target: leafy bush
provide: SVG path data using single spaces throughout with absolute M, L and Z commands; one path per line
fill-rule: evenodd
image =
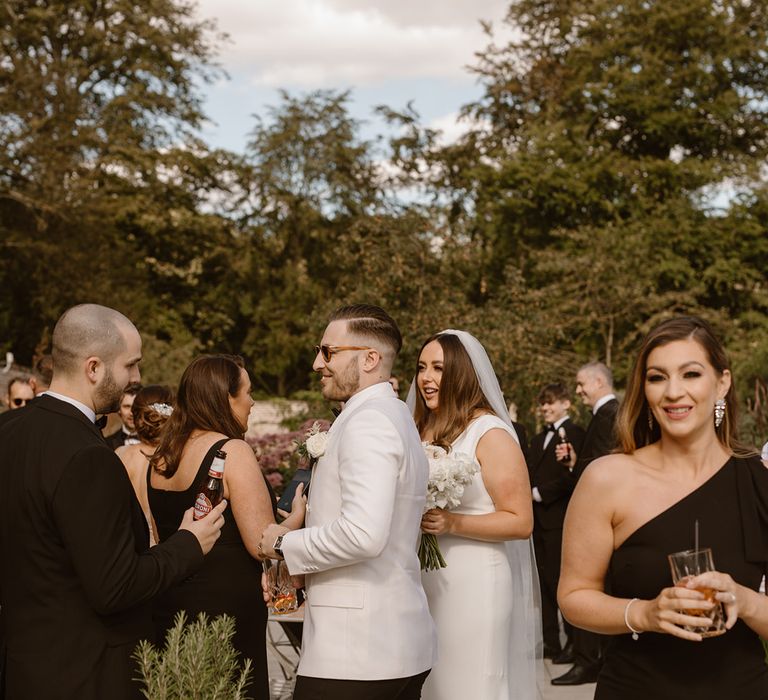
M 251 662 L 248 658 L 241 665 L 232 643 L 235 627 L 234 617 L 222 615 L 210 620 L 204 613 L 200 613 L 195 621 L 187 624 L 186 614 L 182 611 L 177 614 L 173 627 L 169 631 L 163 648 L 159 649 L 145 640 L 140 643 L 133 655 L 138 662 L 143 695 L 151 700 L 247 700 L 246 687 L 250 682 Z

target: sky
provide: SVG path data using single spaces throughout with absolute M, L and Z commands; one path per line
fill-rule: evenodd
M 462 132 L 455 119 L 461 107 L 482 93 L 476 78 L 466 67 L 474 62 L 474 54 L 490 43 L 478 20 L 491 21 L 500 30 L 509 0 L 269 0 L 198 0 L 198 17 L 215 19 L 219 30 L 229 35 L 217 58 L 230 77 L 204 88 L 206 112 L 214 123 L 205 128 L 204 136 L 208 144 L 242 153 L 255 123 L 253 113 L 268 119 L 267 107 L 280 105 L 279 88 L 298 96 L 317 89 L 351 90 L 350 114 L 363 122 L 362 135 L 368 139 L 384 131 L 384 126 L 372 112 L 379 103 L 402 110 L 410 100 L 426 125 L 442 129 L 446 141 Z

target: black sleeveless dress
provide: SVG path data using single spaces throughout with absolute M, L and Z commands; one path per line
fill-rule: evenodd
M 189 619 L 194 619 L 200 611 L 214 616 L 226 613 L 236 618 L 236 630 L 233 641 L 235 649 L 252 660 L 252 684 L 248 687 L 250 695 L 258 700 L 269 700 L 268 676 L 266 652 L 266 631 L 267 613 L 261 590 L 262 565 L 247 552 L 231 511 L 227 510 L 220 536 L 197 573 L 157 598 L 152 609 L 157 642 L 162 643 L 176 613 L 185 609 Z M 150 482 L 150 469 L 147 470 L 147 489 L 149 503 L 161 542 L 178 529 L 185 511 L 194 505 L 197 487 L 207 473 L 215 454 L 228 440 L 222 439 L 213 445 L 206 454 L 191 486 L 185 491 L 172 491 L 153 488 Z
M 729 574 L 740 584 L 758 590 L 768 559 L 768 472 L 759 461 L 731 458 L 717 473 L 693 492 L 639 528 L 613 552 L 606 583 L 607 590 L 619 598 L 654 599 L 663 588 L 673 585 L 667 554 L 694 548 L 694 523 L 698 518 L 700 547 L 712 547 L 715 569 Z M 733 628 L 720 636 L 692 642 L 664 634 L 643 632 L 635 642 L 629 633 L 611 638 L 598 680 L 595 700 L 679 700 L 686 698 L 701 700 L 768 700 L 768 668 L 760 638 L 739 619 Z

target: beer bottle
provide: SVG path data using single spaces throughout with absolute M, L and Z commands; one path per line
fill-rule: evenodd
M 569 441 L 566 434 L 565 430 L 562 426 L 558 428 L 558 445 L 566 445 L 566 451 L 564 455 L 557 460 L 562 463 L 567 464 L 570 459 L 571 449 Z
M 217 450 L 208 472 L 208 476 L 202 482 L 194 504 L 194 520 L 198 520 L 205 517 L 214 507 L 220 503 L 223 498 L 224 493 L 223 482 L 223 476 L 226 454 L 223 450 Z

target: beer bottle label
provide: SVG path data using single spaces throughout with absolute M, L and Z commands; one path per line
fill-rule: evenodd
M 194 506 L 194 519 L 198 520 L 208 515 L 212 509 L 211 501 L 207 498 L 205 494 L 201 492 L 197 497 Z

